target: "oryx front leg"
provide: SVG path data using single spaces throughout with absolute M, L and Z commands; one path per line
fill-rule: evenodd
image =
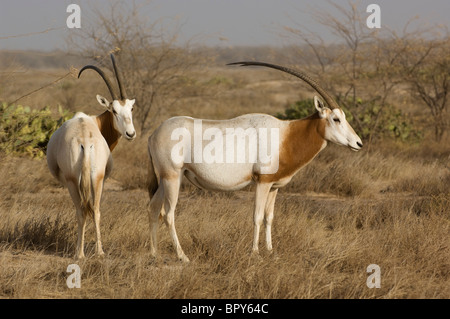
M 255 206 L 254 215 L 254 235 L 252 253 L 258 253 L 259 237 L 260 229 L 263 222 L 266 203 L 268 199 L 268 195 L 270 191 L 272 184 L 267 183 L 263 184 L 259 183 L 256 186 Z
M 268 197 L 265 208 L 265 213 L 264 220 L 266 231 L 266 246 L 268 251 L 271 252 L 272 250 L 271 229 L 273 218 L 274 212 L 274 208 L 275 200 L 277 195 L 278 189 L 274 189 L 269 192 Z
M 166 214 L 164 216 L 164 220 L 169 230 L 169 232 L 173 242 L 174 248 L 176 251 L 178 258 L 184 262 L 189 262 L 188 258 L 183 251 L 179 242 L 175 228 L 174 215 L 178 199 L 180 185 L 181 183 L 181 175 L 168 178 L 163 178 L 161 182 L 164 189 L 164 210 Z

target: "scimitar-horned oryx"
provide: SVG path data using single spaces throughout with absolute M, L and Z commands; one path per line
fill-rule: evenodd
M 109 176 L 112 169 L 112 159 L 111 152 L 117 145 L 119 140 L 122 136 L 126 139 L 131 141 L 137 136 L 132 119 L 132 113 L 135 101 L 128 99 L 122 85 L 123 81 L 116 65 L 113 53 L 111 56 L 114 71 L 121 95 L 116 94 L 110 80 L 101 69 L 92 65 L 87 65 L 80 70 L 78 76 L 79 78 L 84 70 L 91 69 L 95 71 L 102 77 L 108 88 L 113 100 L 111 103 L 104 97 L 97 95 L 98 102 L 106 108 L 105 112 L 97 116 L 89 116 L 81 112 L 76 113 L 74 117 L 63 124 L 52 136 L 47 147 L 47 162 L 51 173 L 68 189 L 76 209 L 78 228 L 78 237 L 75 258 L 79 259 L 84 258 L 84 238 L 86 219 L 88 215 L 93 217 L 95 225 L 96 237 L 96 253 L 99 257 L 104 255 L 102 247 L 100 232 L 100 203 L 104 180 Z
M 318 92 L 328 105 L 328 108 L 319 97 L 314 96 L 315 113 L 303 119 L 287 121 L 264 114 L 247 114 L 228 120 L 200 120 L 184 116 L 170 118 L 161 124 L 148 139 L 149 165 L 149 180 L 148 189 L 151 201 L 149 214 L 151 239 L 151 254 L 157 255 L 157 239 L 158 217 L 162 215 L 171 235 L 178 259 L 189 262 L 179 243 L 174 223 L 174 213 L 178 198 L 180 185 L 183 176 L 198 187 L 209 190 L 235 191 L 252 183 L 256 184 L 256 194 L 254 212 L 254 221 L 253 252 L 258 252 L 258 247 L 260 228 L 264 222 L 266 230 L 266 248 L 272 251 L 271 232 L 275 199 L 279 188 L 287 184 L 300 169 L 307 164 L 330 142 L 345 146 L 355 151 L 360 150 L 363 146 L 361 140 L 347 121 L 344 112 L 325 90 L 307 74 L 277 65 L 259 62 L 237 62 L 242 66 L 263 66 L 283 71 L 302 79 Z M 271 136 L 269 140 L 268 129 Z

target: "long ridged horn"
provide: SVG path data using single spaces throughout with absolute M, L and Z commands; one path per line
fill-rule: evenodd
M 303 72 L 297 71 L 282 66 L 261 62 L 246 61 L 242 62 L 237 62 L 226 64 L 229 65 L 252 66 L 252 65 L 257 66 L 263 66 L 279 70 L 288 73 L 297 77 L 301 79 L 307 83 L 319 93 L 326 102 L 331 109 L 339 108 L 338 104 L 334 101 L 328 93 L 314 80 L 307 74 Z
M 103 79 L 108 88 L 113 99 L 114 100 L 119 100 L 119 97 L 115 94 L 112 83 L 102 70 L 97 67 L 93 65 L 85 65 L 80 71 L 78 75 L 78 77 L 79 79 L 83 71 L 87 69 L 91 69 L 97 72 Z
M 122 82 L 123 82 L 121 74 L 118 69 L 116 65 L 115 58 L 113 54 L 110 55 L 112 62 L 116 78 L 118 84 L 121 97 L 122 100 L 124 100 L 127 98 L 125 90 L 123 86 L 122 87 Z

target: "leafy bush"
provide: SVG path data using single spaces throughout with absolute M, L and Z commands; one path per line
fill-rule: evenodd
M 414 129 L 412 121 L 400 110 L 393 105 L 387 104 L 383 107 L 376 104 L 376 102 L 365 102 L 358 97 L 356 107 L 353 113 L 344 107 L 342 107 L 346 115 L 346 119 L 355 129 L 362 139 L 381 138 L 389 138 L 411 142 L 420 140 L 423 136 L 421 131 Z M 315 110 L 313 99 L 305 99 L 289 105 L 284 112 L 284 114 L 278 112 L 275 116 L 278 118 L 287 120 L 300 119 L 312 114 Z
M 288 106 L 285 110 L 285 114 L 279 113 L 278 112 L 275 116 L 280 119 L 288 120 L 299 119 L 304 118 L 312 114 L 315 112 L 315 108 L 314 104 L 313 99 L 306 99 L 304 100 L 296 101 L 295 103 L 288 105 Z
M 48 142 L 51 136 L 62 123 L 73 116 L 70 112 L 59 107 L 59 118 L 55 119 L 52 115 L 52 113 L 47 106 L 41 110 L 31 110 L 29 107 L 10 105 L 3 103 L 0 106 L 0 151 L 9 154 L 25 154 L 35 158 L 40 158 L 44 156 Z
M 382 107 L 372 103 L 357 115 L 362 129 L 360 133 L 364 139 L 373 136 L 376 138 L 389 138 L 399 140 L 403 142 L 415 142 L 419 141 L 424 137 L 421 131 L 414 129 L 414 125 L 411 119 L 400 110 L 392 105 L 388 104 Z

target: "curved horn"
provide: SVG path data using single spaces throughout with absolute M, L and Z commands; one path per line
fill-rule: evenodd
M 115 58 L 113 54 L 110 55 L 111 58 L 114 69 L 114 70 L 119 88 L 120 93 L 121 97 L 122 100 L 126 99 L 126 93 L 124 88 L 122 85 L 122 79 L 121 74 L 118 69 L 116 65 Z
M 257 62 L 248 61 L 244 62 L 240 62 L 230 63 L 226 65 L 234 65 L 249 66 L 253 65 L 258 66 L 263 66 L 279 70 L 288 73 L 297 77 L 308 83 L 312 87 L 320 94 L 327 103 L 329 107 L 333 109 L 335 108 L 339 108 L 338 104 L 334 101 L 328 93 L 314 80 L 307 74 L 303 72 L 296 71 L 285 67 L 267 63 L 261 62 Z
M 102 70 L 95 66 L 91 65 L 85 65 L 80 71 L 78 75 L 78 77 L 79 79 L 81 75 L 84 70 L 89 69 L 95 70 L 103 79 L 108 88 L 113 99 L 114 100 L 119 100 L 118 96 L 115 93 L 113 89 L 112 83 Z

